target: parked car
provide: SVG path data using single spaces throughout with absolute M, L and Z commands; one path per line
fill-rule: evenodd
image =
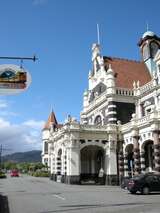
M 14 169 L 15 170 L 11 170 L 10 176 L 13 177 L 19 177 L 19 173 L 18 170 Z
M 147 174 L 143 174 L 135 176 L 128 181 L 127 189 L 131 192 L 130 193 L 134 194 L 139 191 L 140 192 L 145 195 L 150 193 L 151 192 L 155 192 L 159 191 L 160 193 L 160 174 L 154 173 L 145 173 Z
M 124 177 L 122 180 L 121 184 L 120 185 L 122 189 L 127 189 L 128 183 L 131 178 L 132 177 Z

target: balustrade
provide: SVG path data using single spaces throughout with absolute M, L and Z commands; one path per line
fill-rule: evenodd
M 117 96 L 118 95 L 129 96 L 134 96 L 134 93 L 132 89 L 121 88 L 117 88 L 116 91 Z

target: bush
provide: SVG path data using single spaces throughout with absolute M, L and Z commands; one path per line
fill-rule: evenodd
M 37 171 L 31 174 L 34 176 L 37 177 L 49 177 L 50 176 L 49 172 L 45 171 Z
M 6 174 L 4 172 L 0 171 L 0 178 L 6 178 Z

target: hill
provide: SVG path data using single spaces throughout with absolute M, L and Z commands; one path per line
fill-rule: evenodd
M 37 150 L 32 150 L 34 151 L 20 152 L 19 152 L 3 156 L 2 159 L 3 162 L 10 161 L 18 163 L 25 162 L 41 162 L 41 151 Z

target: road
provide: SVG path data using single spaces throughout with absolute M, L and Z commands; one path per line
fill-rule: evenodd
M 2 213 L 61 213 L 65 212 L 70 213 L 160 213 L 160 194 L 144 195 L 132 195 L 116 186 L 98 186 L 76 185 L 68 185 L 64 184 L 56 183 L 46 178 L 38 178 L 27 176 L 22 176 L 18 178 L 13 178 L 9 177 L 6 179 L 0 179 L 0 192 L 4 197 L 8 199 L 9 209 Z

